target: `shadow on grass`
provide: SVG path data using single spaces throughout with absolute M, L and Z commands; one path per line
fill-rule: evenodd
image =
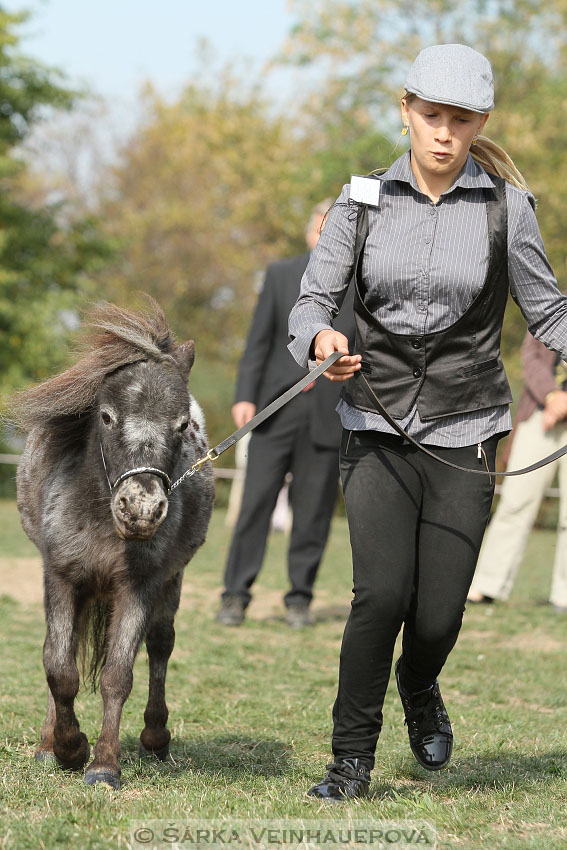
M 388 777 L 378 776 L 373 784 L 373 797 L 379 799 L 412 797 L 426 784 L 429 790 L 440 790 L 461 789 L 476 791 L 505 789 L 513 785 L 515 789 L 528 788 L 536 783 L 540 785 L 542 779 L 547 779 L 551 782 L 567 778 L 567 752 L 563 750 L 552 750 L 535 756 L 528 756 L 517 753 L 481 753 L 469 758 L 455 759 L 447 769 L 437 772 L 429 772 L 414 763 L 408 764 L 404 760 L 392 777 L 392 783 L 388 784 Z M 399 785 L 399 780 L 412 783 L 404 787 Z M 392 789 L 391 784 L 397 784 L 396 790 Z
M 528 788 L 546 778 L 551 782 L 567 778 L 567 752 L 555 749 L 541 754 L 527 756 L 520 753 L 480 753 L 469 758 L 456 759 L 447 769 L 439 772 L 430 772 L 405 759 L 390 776 L 380 775 L 380 765 L 374 770 L 371 797 L 377 799 L 390 799 L 409 798 L 422 793 L 426 786 L 428 791 L 458 789 L 476 791 L 506 789 L 513 785 L 515 789 Z M 169 758 L 164 762 L 144 757 L 139 764 L 142 770 L 144 763 L 151 772 L 158 770 L 173 777 L 195 772 L 222 775 L 230 782 L 242 781 L 248 777 L 261 776 L 266 778 L 283 776 L 294 771 L 290 747 L 278 740 L 260 740 L 246 736 L 224 735 L 208 739 L 172 741 Z M 138 738 L 127 736 L 123 740 L 123 760 L 138 762 Z
M 208 739 L 194 740 L 174 739 L 170 746 L 170 757 L 164 762 L 144 757 L 141 762 L 155 767 L 160 766 L 163 771 L 174 776 L 194 771 L 225 775 L 229 780 L 241 779 L 248 775 L 270 777 L 281 776 L 291 771 L 290 748 L 279 740 L 261 740 L 247 736 L 225 735 Z M 122 752 L 124 758 L 134 760 L 138 758 L 139 738 L 130 735 L 122 737 Z

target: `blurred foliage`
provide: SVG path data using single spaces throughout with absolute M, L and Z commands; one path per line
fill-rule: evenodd
M 273 113 L 269 101 L 225 70 L 212 86 L 192 84 L 175 103 L 168 104 L 149 86 L 145 92 L 145 118 L 121 153 L 120 163 L 110 176 L 103 205 L 107 231 L 121 247 L 121 257 L 104 278 L 106 291 L 126 300 L 137 290 L 147 291 L 157 298 L 185 334 L 198 328 L 202 349 L 216 356 L 222 339 L 223 361 L 241 348 L 243 334 L 256 297 L 252 281 L 269 261 L 306 249 L 303 234 L 312 206 L 330 194 L 335 196 L 349 176 L 353 164 L 364 170 L 373 166 L 377 147 L 383 140 L 369 127 L 359 134 L 354 154 L 335 126 L 334 143 L 322 129 L 317 137 L 288 116 Z
M 65 348 L 64 343 L 70 326 L 76 321 L 74 313 L 79 297 L 87 290 L 88 274 L 101 257 L 109 256 L 94 219 L 84 217 L 74 222 L 61 223 L 62 204 L 49 204 L 43 194 L 33 190 L 26 165 L 17 148 L 27 137 L 34 125 L 52 109 L 71 109 L 77 95 L 65 86 L 58 72 L 43 67 L 18 53 L 17 27 L 25 20 L 25 15 L 11 15 L 0 10 L 0 394 L 30 381 L 47 377 L 62 364 Z

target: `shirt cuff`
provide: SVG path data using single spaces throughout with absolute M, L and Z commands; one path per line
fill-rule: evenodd
M 298 364 L 305 368 L 314 368 L 310 366 L 310 350 L 312 342 L 315 336 L 322 330 L 328 329 L 332 330 L 331 326 L 322 323 L 311 325 L 308 330 L 297 335 L 288 345 L 288 349 Z

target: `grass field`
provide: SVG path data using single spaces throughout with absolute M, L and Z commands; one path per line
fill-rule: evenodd
M 168 674 L 169 725 L 173 735 L 170 759 L 164 764 L 138 760 L 137 745 L 145 702 L 147 665 L 144 651 L 137 660 L 133 692 L 124 710 L 121 735 L 123 787 L 118 793 L 105 786 L 86 787 L 79 775 L 34 763 L 33 754 L 43 719 L 45 687 L 41 658 L 43 621 L 37 593 L 23 600 L 18 581 L 0 589 L 0 696 L 2 773 L 0 785 L 0 848 L 14 850 L 65 848 L 149 848 L 132 837 L 131 824 L 163 819 L 164 828 L 183 819 L 221 819 L 226 823 L 280 819 L 345 821 L 425 821 L 436 827 L 438 848 L 558 850 L 567 846 L 567 718 L 565 641 L 567 620 L 546 605 L 555 537 L 551 531 L 533 533 L 522 573 L 510 604 L 468 608 L 460 640 L 443 673 L 441 685 L 455 731 L 454 757 L 449 769 L 433 775 L 420 768 L 410 754 L 401 706 L 394 685 L 386 696 L 384 733 L 379 743 L 370 799 L 332 807 L 308 800 L 303 793 L 320 776 L 329 757 L 330 713 L 335 694 L 340 641 L 350 599 L 350 558 L 345 520 L 336 518 L 317 587 L 315 627 L 294 633 L 284 623 L 280 592 L 285 588 L 285 537 L 274 535 L 245 626 L 226 630 L 213 622 L 229 538 L 222 511 L 216 511 L 205 547 L 187 569 L 182 605 L 176 621 L 177 641 Z M 0 558 L 25 568 L 35 551 L 20 531 L 13 502 L 0 503 Z M 91 745 L 96 739 L 101 717 L 100 696 L 81 692 L 77 712 Z

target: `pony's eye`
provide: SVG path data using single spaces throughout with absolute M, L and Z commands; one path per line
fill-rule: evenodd
M 102 410 L 104 411 L 101 411 L 101 416 L 102 420 L 105 425 L 109 425 L 111 422 L 111 418 L 110 414 L 106 411 Z
M 188 426 L 188 421 L 184 421 L 180 424 L 179 429 L 179 431 L 182 432 L 186 430 Z

